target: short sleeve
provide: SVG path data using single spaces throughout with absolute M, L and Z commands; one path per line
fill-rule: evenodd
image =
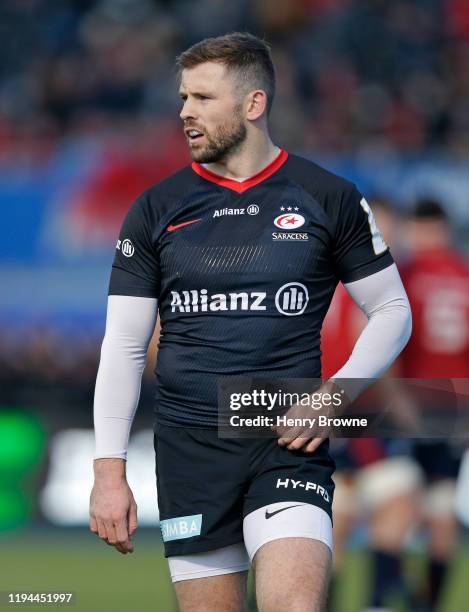
M 109 289 L 109 295 L 120 295 L 159 298 L 160 275 L 158 259 L 156 251 L 151 238 L 152 234 L 151 222 L 146 200 L 141 196 L 134 203 L 128 212 L 121 228 L 116 247 L 116 251 L 112 268 Z
M 376 223 L 371 208 L 365 199 L 354 186 L 343 195 L 335 225 L 334 250 L 333 254 L 335 267 L 339 278 L 343 283 L 352 282 L 373 274 L 391 265 L 394 261 Z

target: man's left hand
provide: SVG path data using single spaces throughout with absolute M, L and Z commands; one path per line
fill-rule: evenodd
M 305 453 L 313 453 L 318 447 L 329 435 L 330 427 L 317 425 L 317 418 L 319 415 L 334 416 L 337 412 L 342 413 L 350 403 L 346 396 L 335 383 L 331 381 L 326 381 L 314 394 L 331 396 L 335 393 L 340 393 L 342 400 L 338 411 L 332 406 L 323 403 L 322 407 L 317 410 L 313 410 L 311 406 L 305 406 L 298 404 L 291 406 L 285 415 L 288 418 L 301 419 L 316 418 L 314 427 L 306 426 L 296 426 L 292 427 L 284 426 L 278 426 L 274 429 L 279 436 L 278 443 L 281 446 L 285 446 L 290 450 L 297 450 L 302 449 Z

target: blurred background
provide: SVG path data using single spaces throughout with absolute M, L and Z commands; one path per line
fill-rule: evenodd
M 0 539 L 0 590 L 75 590 L 79 610 L 175 610 L 159 537 L 151 437 L 152 367 L 148 366 L 129 454 L 129 479 L 139 506 L 141 525 L 133 557 L 121 557 L 86 531 L 93 448 L 92 395 L 104 328 L 108 278 L 119 226 L 130 203 L 142 190 L 189 162 L 178 114 L 180 105 L 173 70 L 174 56 L 198 40 L 234 30 L 249 30 L 272 43 L 279 85 L 270 123 L 274 142 L 350 179 L 385 214 L 378 222 L 391 228 L 386 238 L 408 273 L 408 286 L 418 302 L 422 284 L 429 290 L 415 338 L 433 358 L 432 368 L 410 351 L 398 367 L 399 376 L 469 378 L 469 276 L 466 259 L 469 247 L 469 6 L 468 0 L 236 0 L 2 0 L 0 7 L 0 197 L 2 236 L 0 242 Z M 469 556 L 463 524 L 454 514 L 454 489 L 443 486 L 456 480 L 462 451 L 430 452 L 437 464 L 430 476 L 420 470 L 414 448 L 366 447 L 352 450 L 340 468 L 349 495 L 357 482 L 382 482 L 387 472 L 368 479 L 361 470 L 396 454 L 410 462 L 397 468 L 409 485 L 402 490 L 408 510 L 396 527 L 394 499 L 364 493 L 354 517 L 346 517 L 336 541 L 340 542 L 331 607 L 339 612 L 354 612 L 372 605 L 379 609 L 464 611 L 469 595 Z M 329 333 L 355 338 L 361 324 L 357 312 L 343 317 L 338 294 L 329 316 Z M 440 495 L 423 496 L 429 481 L 444 481 Z M 444 522 L 441 526 L 425 519 L 422 507 Z M 423 252 L 427 268 L 417 268 Z M 427 585 L 442 584 L 435 595 Z M 343 446 L 333 451 L 343 458 Z

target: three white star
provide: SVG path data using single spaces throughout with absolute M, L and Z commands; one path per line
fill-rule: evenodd
M 291 211 L 293 210 L 298 211 L 300 207 L 296 206 L 294 208 L 290 206 L 289 206 L 286 208 L 283 206 L 281 206 L 280 209 L 281 211 L 285 211 L 286 210 Z

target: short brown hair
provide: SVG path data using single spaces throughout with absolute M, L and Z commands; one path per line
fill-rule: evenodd
M 266 92 L 267 98 L 267 113 L 269 113 L 272 105 L 275 92 L 275 71 L 270 52 L 270 46 L 263 40 L 248 33 L 234 32 L 225 35 L 212 38 L 207 38 L 195 44 L 179 55 L 176 59 L 176 67 L 180 76 L 183 69 L 189 69 L 206 62 L 217 62 L 225 65 L 228 69 L 237 71 L 248 87 L 258 87 Z

